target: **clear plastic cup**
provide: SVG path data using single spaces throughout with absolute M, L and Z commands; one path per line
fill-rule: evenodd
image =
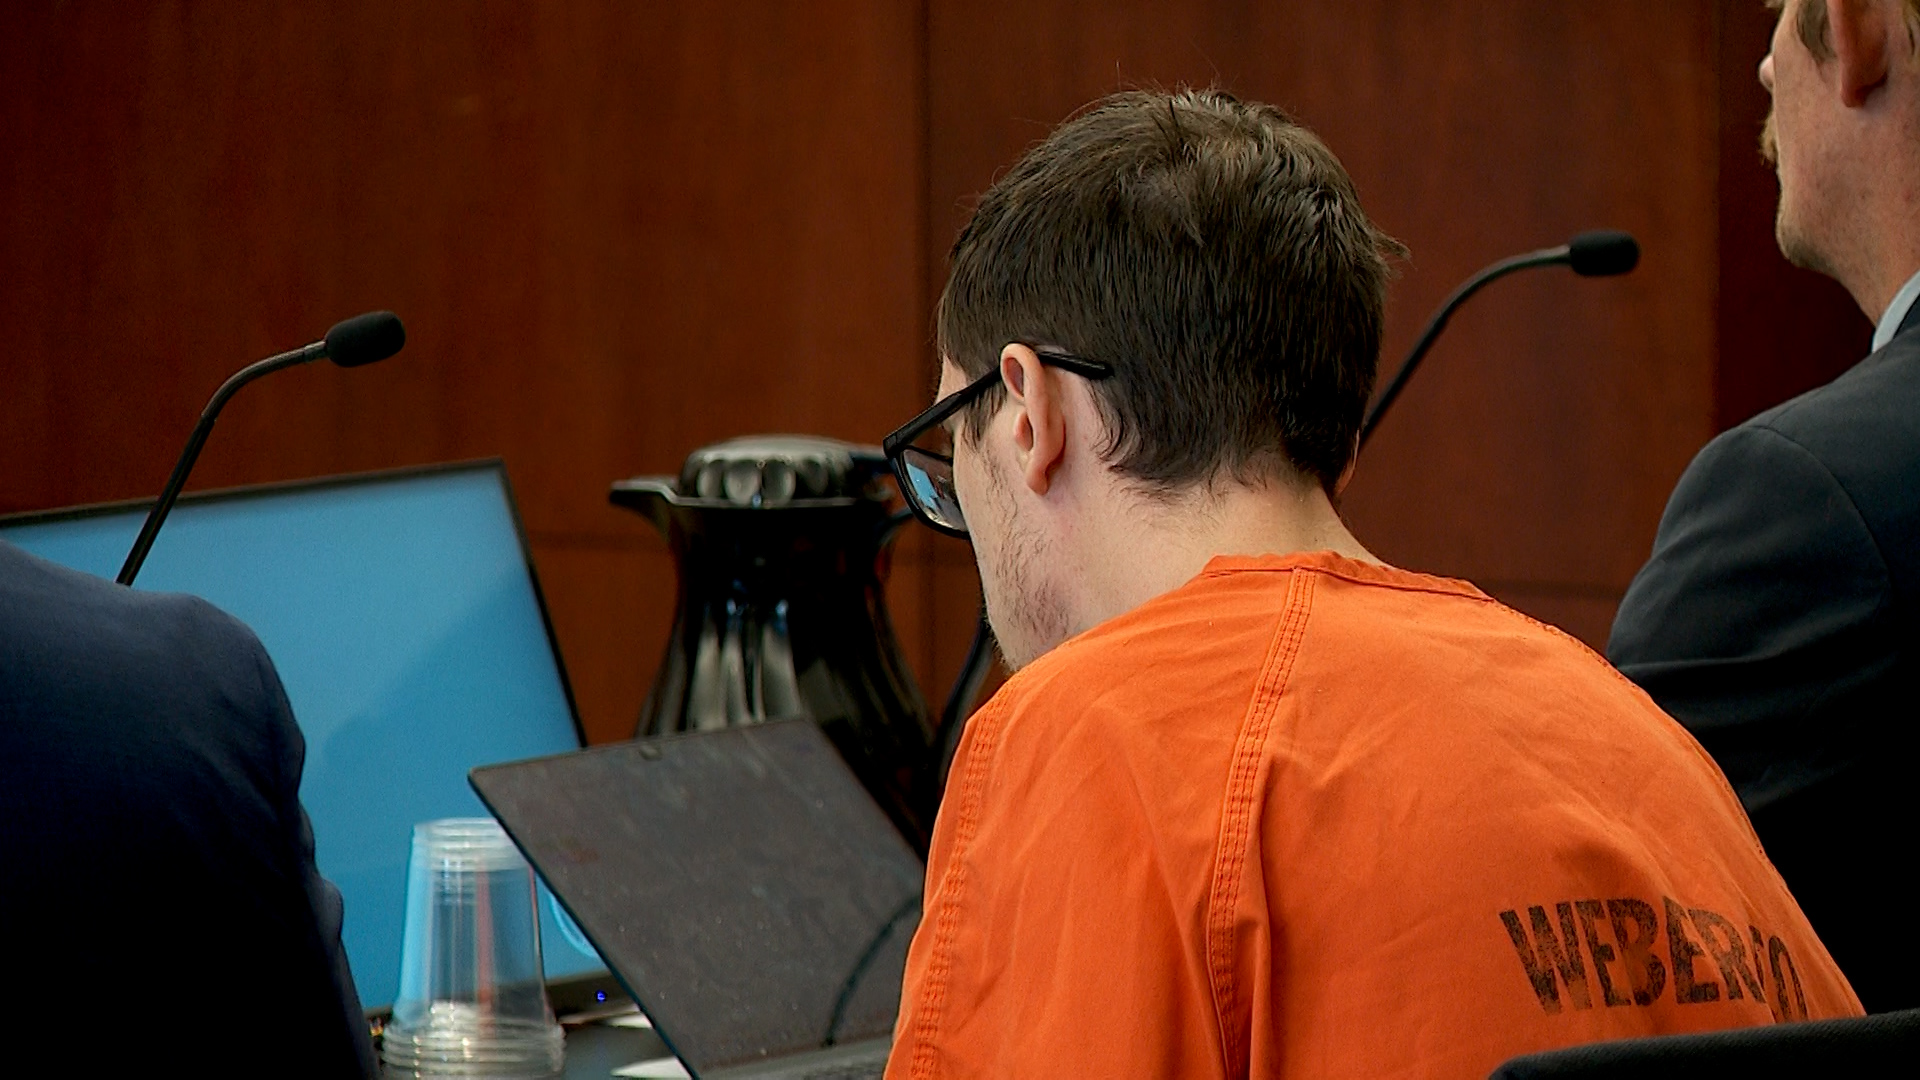
M 415 826 L 412 842 L 398 997 L 382 1040 L 381 1056 L 386 1077 L 449 1077 L 535 1078 L 556 1076 L 562 1067 L 564 1040 L 545 993 L 533 872 L 496 821 L 490 818 L 436 820 Z

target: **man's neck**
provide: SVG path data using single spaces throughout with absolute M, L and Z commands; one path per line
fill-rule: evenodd
M 1852 295 L 1867 318 L 1878 323 L 1895 303 L 1902 289 L 1920 269 L 1920 154 L 1912 150 L 1920 136 L 1920 56 L 1912 56 L 1896 65 L 1887 82 L 1862 111 L 1865 122 L 1856 129 L 1857 142 L 1851 149 L 1861 168 L 1833 196 L 1844 217 L 1831 273 Z
M 1834 275 L 1850 292 L 1865 315 L 1878 323 L 1895 303 L 1903 289 L 1920 268 L 1920 161 L 1912 174 L 1888 178 L 1888 190 L 1876 191 L 1873 199 L 1863 199 L 1859 220 L 1855 223 L 1849 241 L 1851 257 L 1835 267 Z
M 1362 561 L 1380 562 L 1351 535 L 1319 483 L 1289 478 L 1256 485 L 1224 484 L 1167 500 L 1134 493 L 1111 504 L 1116 509 L 1081 530 L 1072 543 L 1082 571 L 1069 604 L 1074 633 L 1085 630 L 1188 583 L 1217 555 L 1283 555 L 1324 550 Z

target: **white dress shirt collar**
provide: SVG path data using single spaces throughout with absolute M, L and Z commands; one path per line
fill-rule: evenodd
M 1884 347 L 1896 334 L 1920 295 L 1920 272 L 1916 272 L 1900 289 L 1878 322 L 1872 341 L 1872 351 L 1877 351 Z

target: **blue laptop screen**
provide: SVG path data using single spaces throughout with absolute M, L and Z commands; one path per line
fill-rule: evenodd
M 413 823 L 437 818 L 485 815 L 466 778 L 472 767 L 575 750 L 581 742 L 500 465 L 485 464 L 188 498 L 175 507 L 141 571 L 136 588 L 196 594 L 250 625 L 277 666 L 308 746 L 301 796 L 313 823 L 319 868 L 344 894 L 344 940 L 363 1004 L 370 1008 L 391 1005 L 398 983 L 407 859 Z M 0 536 L 44 558 L 105 577 L 115 575 L 145 516 L 144 508 L 113 508 L 0 522 Z M 542 888 L 543 948 L 549 977 L 599 970 L 603 966 L 574 926 L 560 924 Z

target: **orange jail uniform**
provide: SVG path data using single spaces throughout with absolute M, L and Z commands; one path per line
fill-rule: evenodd
M 1214 559 L 1193 581 L 1071 639 L 1018 673 L 970 720 L 933 835 L 924 918 L 911 947 L 888 1077 L 1481 1077 L 1512 1055 L 1602 1039 L 1860 1014 L 1859 1002 L 1767 859 L 1724 777 L 1689 735 L 1588 648 L 1461 583 L 1320 554 Z

